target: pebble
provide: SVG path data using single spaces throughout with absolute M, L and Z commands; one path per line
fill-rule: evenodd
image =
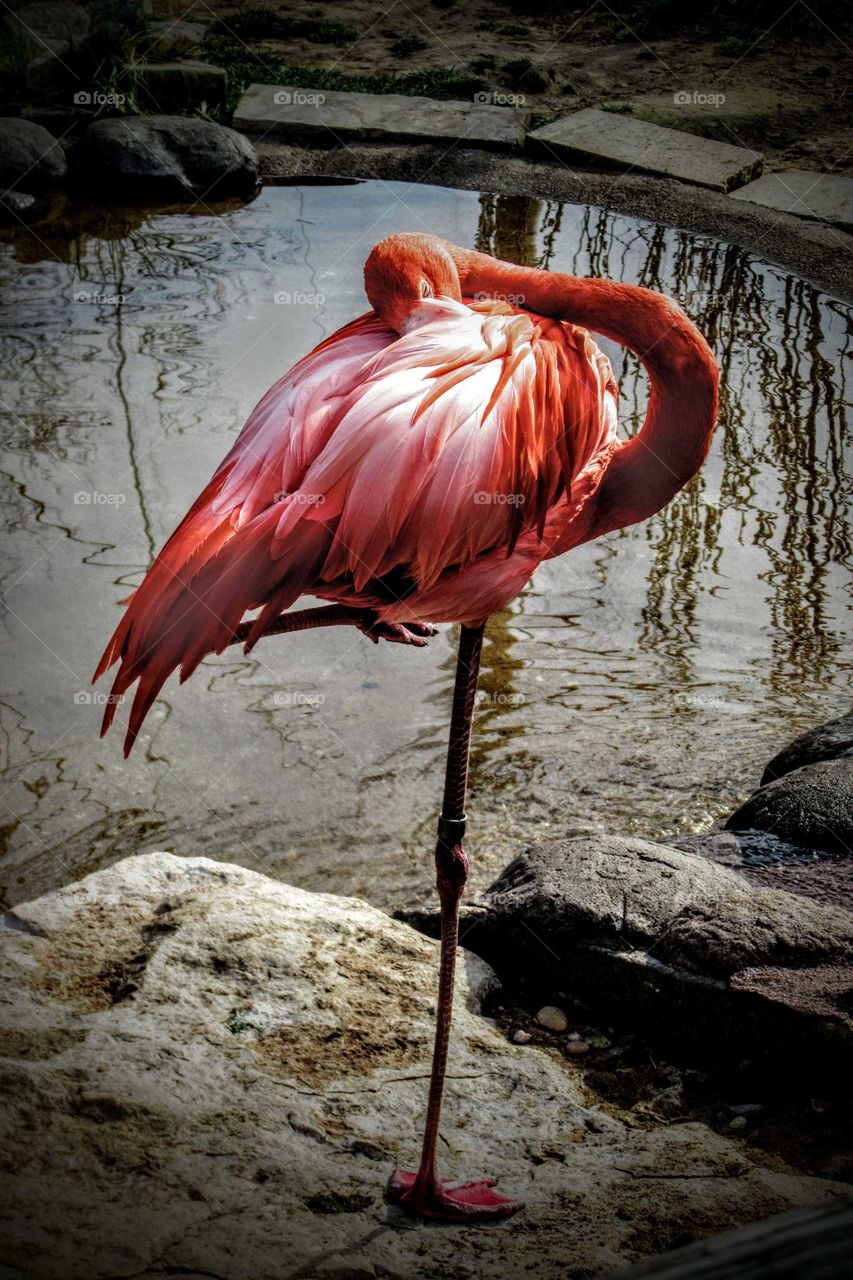
M 730 1131 L 741 1131 L 746 1129 L 748 1121 L 744 1115 L 736 1115 L 725 1127 Z
M 529 1043 L 532 1037 L 529 1033 L 519 1028 L 514 1031 L 511 1038 L 513 1043 L 521 1045 Z
M 590 1047 L 587 1042 L 580 1038 L 578 1039 L 570 1039 L 564 1047 L 564 1051 L 567 1055 L 576 1056 L 588 1053 Z
M 540 1009 L 536 1015 L 536 1020 L 539 1025 L 553 1032 L 561 1032 L 565 1031 L 568 1025 L 568 1020 L 564 1012 L 555 1006 L 545 1006 Z

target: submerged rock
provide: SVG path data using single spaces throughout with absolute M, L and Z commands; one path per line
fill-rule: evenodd
M 847 714 L 805 732 L 781 750 L 767 765 L 761 780 L 761 786 L 780 778 L 798 768 L 821 761 L 853 755 L 853 708 Z
M 762 831 L 804 847 L 849 857 L 853 851 L 853 756 L 804 764 L 759 788 L 726 822 L 726 829 L 733 831 Z
M 123 862 L 22 906 L 2 919 L 0 965 L 6 998 L 0 1007 L 0 1070 L 5 1098 L 2 1114 L 4 1262 L 18 1275 L 46 1280 L 92 1280 L 119 1275 L 218 1275 L 233 1280 L 277 1280 L 282 1275 L 476 1275 L 555 1280 L 567 1271 L 597 1275 L 666 1247 L 685 1232 L 708 1234 L 789 1208 L 833 1201 L 846 1192 L 841 1184 L 765 1168 L 730 1139 L 694 1122 L 638 1131 L 589 1105 L 571 1068 L 533 1046 L 515 1048 L 478 1009 L 495 978 L 480 959 L 463 952 L 442 1146 L 445 1171 L 456 1176 L 491 1174 L 529 1203 L 524 1213 L 494 1231 L 415 1229 L 381 1199 L 392 1166 L 414 1164 L 425 1102 L 436 974 L 436 945 L 362 902 L 302 892 L 235 866 L 152 853 Z
M 99 120 L 90 125 L 81 141 L 79 154 L 76 158 L 81 176 L 91 184 L 150 202 L 195 194 L 206 200 L 214 200 L 233 194 L 250 194 L 258 183 L 258 159 L 250 142 L 236 131 L 202 119 L 161 115 L 116 118 Z

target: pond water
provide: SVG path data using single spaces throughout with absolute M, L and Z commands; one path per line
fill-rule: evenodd
M 342 628 L 268 640 L 248 660 L 235 650 L 207 661 L 187 686 L 168 683 L 129 762 L 121 757 L 121 732 L 97 739 L 105 687 L 93 693 L 88 680 L 124 599 L 222 457 L 256 400 L 300 355 L 364 308 L 362 262 L 373 243 L 392 231 L 427 229 L 514 261 L 654 286 L 678 297 L 715 347 L 724 380 L 720 426 L 702 475 L 659 517 L 543 565 L 520 600 L 490 622 L 473 753 L 470 848 L 476 884 L 483 885 L 530 839 L 597 830 L 657 836 L 708 828 L 757 784 L 762 765 L 789 737 L 847 707 L 851 659 L 847 590 L 851 560 L 844 412 L 851 372 L 850 309 L 740 249 L 593 208 L 387 182 L 356 185 L 267 188 L 251 206 L 223 211 L 102 214 L 87 209 L 35 233 L 6 233 L 0 250 L 6 307 L 0 349 L 4 417 L 3 520 L 2 894 L 13 903 L 128 854 L 158 848 L 237 861 L 307 888 L 357 894 L 386 906 L 406 901 L 432 882 L 431 854 L 453 675 L 455 629 L 447 627 L 422 651 L 374 645 Z M 648 386 L 636 360 L 605 343 L 620 381 L 621 422 L 628 434 L 640 426 Z

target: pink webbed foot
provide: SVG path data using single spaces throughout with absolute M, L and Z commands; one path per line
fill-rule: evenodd
M 492 1190 L 495 1185 L 495 1179 L 475 1180 L 453 1184 L 443 1180 L 436 1180 L 432 1186 L 417 1186 L 417 1174 L 395 1170 L 390 1179 L 386 1191 L 386 1199 L 399 1204 L 406 1212 L 430 1220 L 451 1223 L 467 1223 L 496 1221 L 508 1217 L 524 1208 L 524 1202 L 507 1198 Z
M 417 622 L 394 623 L 377 620 L 370 621 L 366 620 L 357 623 L 358 629 L 377 645 L 380 639 L 390 642 L 418 647 L 425 647 L 428 638 L 436 634 L 438 630 L 430 624 Z

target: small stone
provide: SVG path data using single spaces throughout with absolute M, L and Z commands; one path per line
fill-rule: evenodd
M 745 1130 L 748 1123 L 746 1116 L 742 1115 L 737 1115 L 725 1125 L 728 1130 L 736 1132 Z
M 580 1041 L 584 1038 L 577 1032 L 573 1032 L 568 1035 L 568 1041 Z
M 45 197 L 12 190 L 0 193 L 0 223 L 6 225 L 27 224 L 39 220 L 48 211 L 49 203 Z
M 612 1041 L 610 1037 L 602 1034 L 596 1034 L 588 1037 L 587 1042 L 591 1048 L 603 1050 L 608 1049 L 612 1046 Z
M 589 1052 L 590 1045 L 585 1041 L 581 1039 L 568 1041 L 564 1047 L 565 1054 L 571 1056 L 580 1056 Z
M 555 1006 L 544 1006 L 536 1013 L 536 1020 L 539 1025 L 550 1031 L 559 1033 L 565 1031 L 568 1025 L 568 1020 L 564 1012 Z
M 513 1043 L 521 1045 L 529 1043 L 532 1037 L 529 1033 L 519 1028 L 514 1031 L 511 1038 Z

